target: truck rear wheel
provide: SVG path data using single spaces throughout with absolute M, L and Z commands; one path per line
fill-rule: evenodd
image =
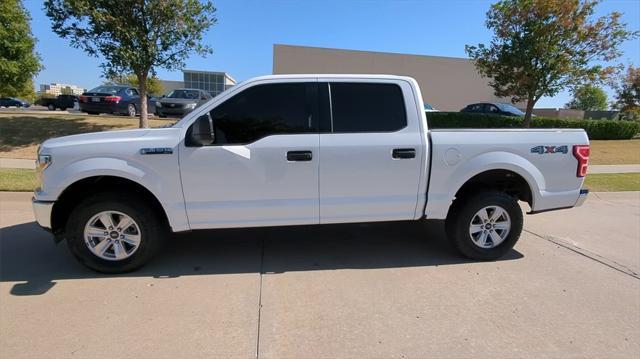
M 523 226 L 523 217 L 522 212 L 515 198 L 503 192 L 492 191 L 478 194 L 465 199 L 456 200 L 446 221 L 446 228 L 449 239 L 462 255 L 468 258 L 476 260 L 494 260 L 500 258 L 513 248 L 520 236 Z
M 104 273 L 122 273 L 132 271 L 147 263 L 156 253 L 161 246 L 165 232 L 165 226 L 159 222 L 152 208 L 148 208 L 143 201 L 136 201 L 120 195 L 112 194 L 99 194 L 85 200 L 72 211 L 66 226 L 66 237 L 69 248 L 78 260 L 86 266 L 96 271 Z

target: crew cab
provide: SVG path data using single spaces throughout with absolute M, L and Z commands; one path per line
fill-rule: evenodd
M 90 133 L 46 140 L 39 149 L 37 164 L 41 185 L 34 194 L 33 206 L 37 223 L 53 232 L 55 240 L 66 239 L 72 253 L 86 266 L 101 272 L 117 273 L 134 270 L 152 258 L 167 233 L 217 228 L 279 226 L 413 220 L 445 220 L 447 235 L 462 255 L 477 260 L 495 260 L 513 248 L 522 231 L 523 215 L 518 200 L 528 203 L 531 213 L 581 206 L 589 191 L 581 189 L 588 165 L 589 145 L 587 134 L 580 129 L 429 130 L 420 89 L 413 78 L 385 75 L 280 75 L 254 78 L 237 85 L 198 107 L 171 127 Z

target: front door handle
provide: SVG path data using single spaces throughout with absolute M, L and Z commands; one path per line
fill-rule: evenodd
M 416 153 L 415 149 L 411 148 L 400 148 L 398 149 L 393 149 L 392 153 L 392 157 L 395 159 L 406 159 L 415 158 L 416 154 Z
M 295 162 L 304 161 L 311 161 L 312 159 L 312 152 L 310 151 L 288 151 L 287 154 L 287 161 L 297 161 Z

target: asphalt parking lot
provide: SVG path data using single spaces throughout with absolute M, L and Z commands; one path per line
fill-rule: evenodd
M 120 276 L 98 275 L 75 262 L 64 244 L 56 246 L 33 221 L 28 193 L 0 193 L 0 358 L 66 357 L 98 358 L 223 358 L 365 358 L 487 357 L 496 358 L 529 357 L 564 357 L 625 358 L 640 357 L 640 192 L 592 194 L 583 208 L 525 216 L 525 232 L 513 251 L 500 261 L 476 263 L 460 259 L 445 241 L 441 223 L 401 223 L 209 231 L 177 236 L 154 262 L 137 272 Z

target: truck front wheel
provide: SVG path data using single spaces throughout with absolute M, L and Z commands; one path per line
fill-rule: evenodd
M 96 271 L 104 273 L 123 273 L 137 269 L 149 261 L 159 249 L 164 236 L 165 227 L 158 221 L 152 208 L 147 208 L 142 201 L 135 201 L 129 198 L 114 194 L 101 194 L 86 199 L 73 210 L 66 225 L 66 238 L 71 251 L 78 260 L 86 266 Z
M 468 258 L 476 260 L 494 260 L 500 258 L 513 248 L 520 236 L 523 226 L 523 217 L 522 212 L 515 198 L 503 192 L 491 191 L 456 200 L 446 221 L 446 228 L 449 239 L 462 255 Z

